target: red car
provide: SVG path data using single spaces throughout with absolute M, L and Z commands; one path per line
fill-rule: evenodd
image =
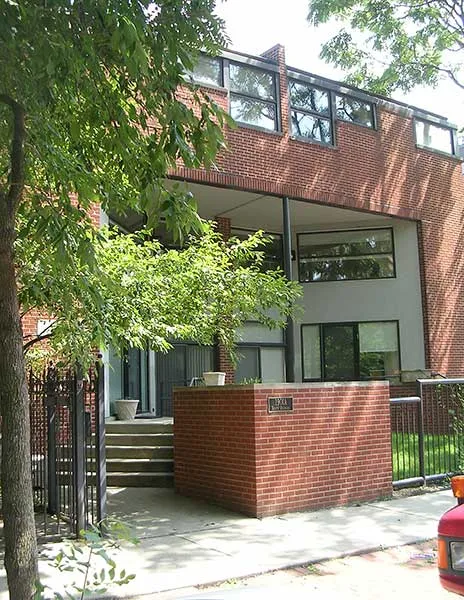
M 457 498 L 458 504 L 444 514 L 440 520 L 438 527 L 438 560 L 439 574 L 441 585 L 447 590 L 464 596 L 464 476 L 457 476 L 452 478 L 451 483 L 454 496 Z

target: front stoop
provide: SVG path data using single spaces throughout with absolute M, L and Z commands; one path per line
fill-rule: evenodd
M 173 487 L 173 427 L 171 423 L 149 420 L 143 421 L 138 420 L 134 421 L 111 421 L 106 423 L 107 485 L 117 487 Z

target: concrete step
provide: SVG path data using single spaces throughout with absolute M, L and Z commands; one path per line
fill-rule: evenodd
M 173 445 L 170 446 L 108 446 L 106 449 L 107 458 L 145 459 L 173 458 Z
M 160 423 L 150 420 L 135 420 L 133 421 L 114 421 L 106 422 L 105 427 L 107 434 L 127 433 L 132 434 L 172 433 L 173 429 L 173 423 Z
M 171 433 L 106 433 L 105 438 L 107 448 L 111 446 L 156 446 L 173 445 L 173 437 Z
M 113 487 L 149 487 L 158 488 L 173 487 L 173 474 L 165 473 L 160 474 L 140 472 L 127 473 L 123 472 L 114 472 L 107 475 L 107 485 Z
M 173 473 L 173 460 L 168 458 L 166 459 L 146 459 L 144 458 L 135 460 L 133 459 L 112 458 L 107 460 L 106 466 L 107 468 L 107 473 L 132 473 L 136 472 L 153 473 Z

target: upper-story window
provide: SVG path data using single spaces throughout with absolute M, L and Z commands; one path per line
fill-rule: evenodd
M 346 121 L 371 128 L 374 128 L 374 112 L 372 103 L 355 98 L 351 96 L 337 94 L 335 97 L 335 110 L 336 118 L 340 120 Z
M 277 99 L 275 73 L 236 63 L 230 63 L 229 68 L 230 100 L 230 114 L 236 121 L 270 130 L 277 130 L 278 126 L 277 111 Z
M 223 86 L 223 72 L 222 59 L 217 57 L 213 57 L 201 54 L 203 55 L 200 55 L 193 71 L 191 74 L 192 78 L 197 82 L 206 85 Z
M 454 134 L 452 129 L 426 121 L 415 119 L 414 123 L 416 140 L 417 145 L 450 154 L 455 154 Z
M 295 136 L 307 138 L 328 144 L 333 144 L 333 140 L 330 95 L 328 91 L 318 88 L 306 83 L 290 79 L 289 82 L 289 90 L 291 109 L 291 114 L 292 132 Z
M 299 269 L 299 276 L 300 282 L 334 281 L 351 280 L 376 279 L 395 277 L 395 267 L 393 245 L 393 235 L 391 227 L 383 229 L 372 229 L 299 234 L 298 239 Z

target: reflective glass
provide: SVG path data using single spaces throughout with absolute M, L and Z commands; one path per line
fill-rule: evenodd
M 416 140 L 418 145 L 424 146 L 451 154 L 453 153 L 453 147 L 452 143 L 451 130 L 425 121 L 416 120 L 415 124 Z
M 304 325 L 302 329 L 303 359 L 303 379 L 321 379 L 321 366 L 320 343 L 320 330 L 319 325 Z
M 328 116 L 330 113 L 330 109 L 329 92 L 311 86 L 307 84 L 291 80 L 289 86 L 291 105 L 294 107 L 312 111 Z
M 372 106 L 369 102 L 364 102 L 348 96 L 336 96 L 336 117 L 341 120 L 363 125 L 369 127 L 373 128 L 373 111 Z
M 329 119 L 323 119 L 315 116 L 300 112 L 292 111 L 291 119 L 292 121 L 292 132 L 294 136 L 304 137 L 332 145 L 332 133 L 331 124 Z
M 191 75 L 196 82 L 205 84 L 221 86 L 222 84 L 222 60 L 218 58 L 201 55 L 200 56 L 197 63 Z
M 276 109 L 275 104 L 249 98 L 233 95 L 231 95 L 230 102 L 230 115 L 237 121 L 263 128 L 273 130 L 277 129 L 276 116 Z
M 230 90 L 266 100 L 275 100 L 274 74 L 265 71 L 231 63 L 230 66 L 229 77 L 230 75 Z
M 390 229 L 381 229 L 377 230 L 367 230 L 332 232 L 299 235 L 299 259 L 300 281 L 307 282 L 386 278 L 395 276 L 392 233 Z

